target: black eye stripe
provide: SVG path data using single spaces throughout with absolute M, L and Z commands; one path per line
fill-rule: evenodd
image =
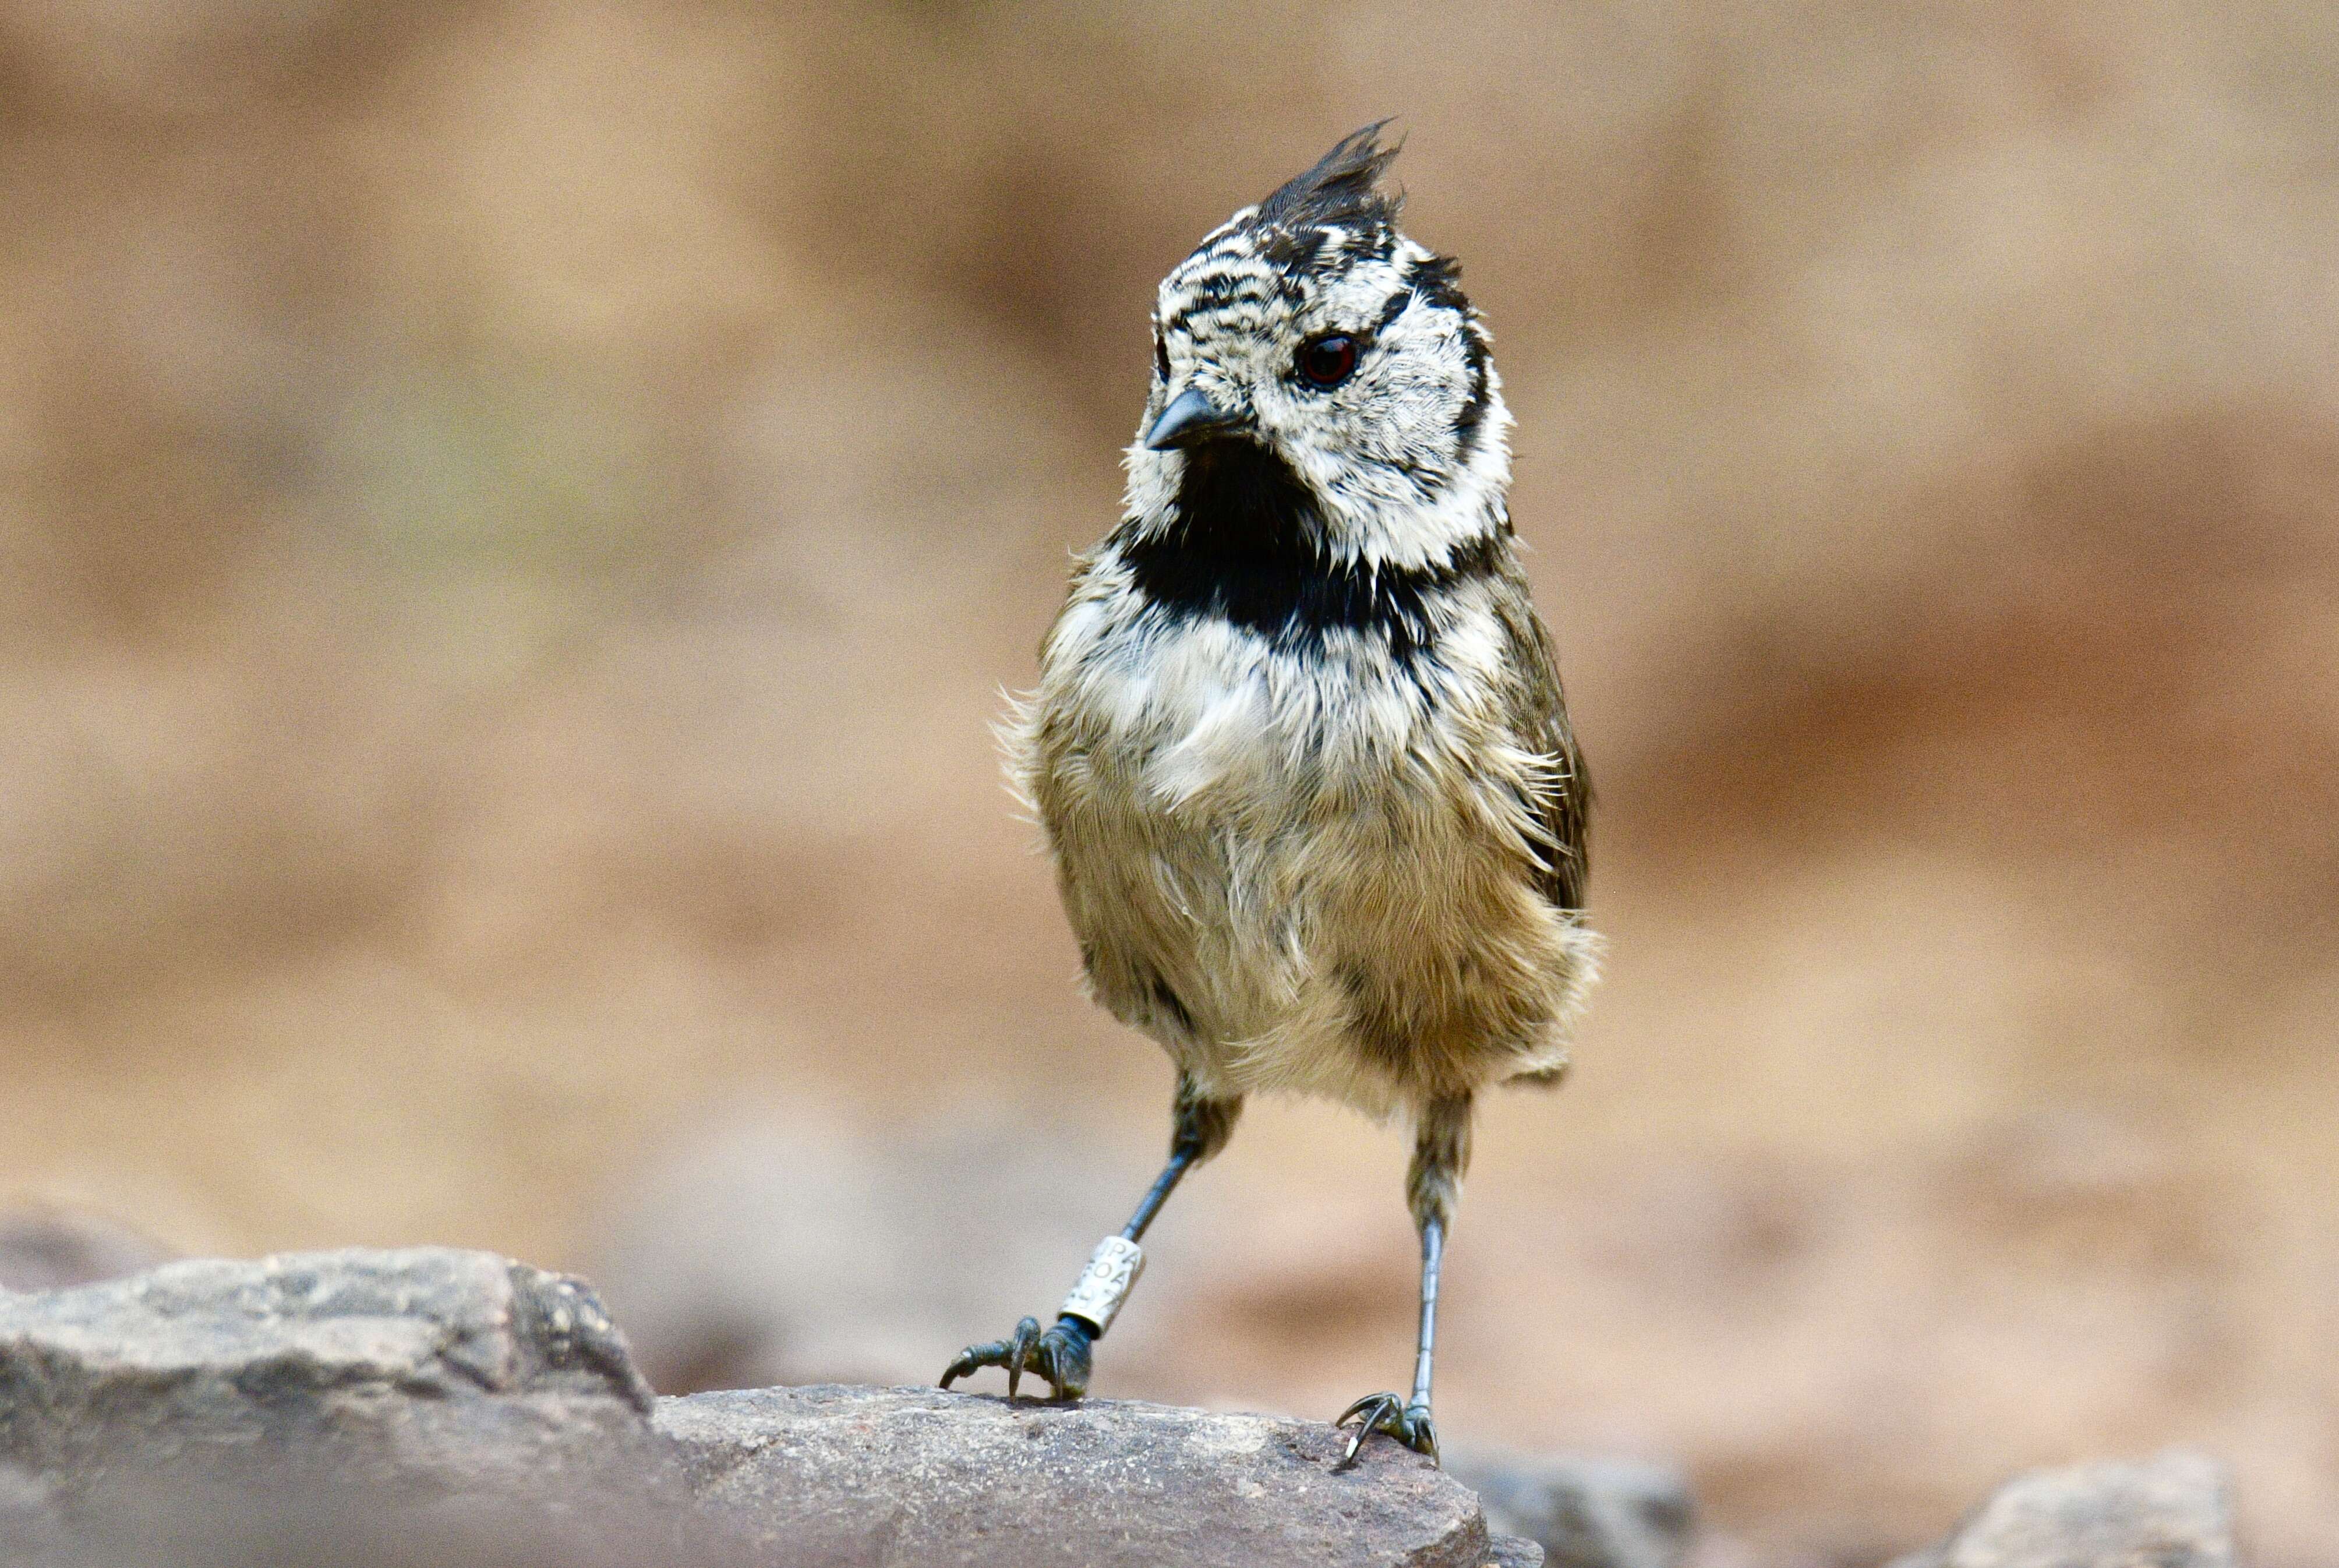
M 1377 339 L 1420 297 L 1415 280 L 1409 279 L 1386 301 L 1372 324 L 1358 330 L 1321 332 L 1302 344 L 1293 361 L 1293 373 L 1301 380 L 1320 390 L 1329 390 L 1347 381 Z M 1202 321 L 1241 315 L 1262 301 L 1253 299 L 1247 289 L 1233 297 L 1218 296 L 1214 287 L 1181 301 L 1155 332 L 1156 370 L 1165 382 L 1170 374 L 1165 342 L 1167 330 L 1193 330 Z M 1232 285 L 1233 279 L 1224 272 L 1212 275 L 1207 281 L 1217 286 Z M 1329 354 L 1322 351 L 1330 345 L 1338 345 Z
M 1393 295 L 1384 307 L 1372 330 L 1373 335 L 1377 335 L 1390 326 L 1415 300 L 1413 288 L 1409 285 Z

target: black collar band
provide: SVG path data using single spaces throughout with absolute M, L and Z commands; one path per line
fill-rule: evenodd
M 1500 560 L 1502 537 L 1498 528 L 1462 544 L 1443 560 L 1410 568 L 1333 558 L 1324 550 L 1321 512 L 1304 483 L 1281 459 L 1248 439 L 1208 442 L 1188 453 L 1172 518 L 1162 528 L 1124 539 L 1119 551 L 1140 593 L 1159 613 L 1174 620 L 1217 618 L 1258 634 L 1281 649 L 1319 645 L 1333 629 L 1384 638 L 1393 657 L 1408 662 L 1422 653 L 1436 631 L 1430 602 L 1444 590 L 1494 572 Z

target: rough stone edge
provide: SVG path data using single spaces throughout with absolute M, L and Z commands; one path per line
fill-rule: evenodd
M 815 1385 L 778 1386 L 769 1389 L 710 1390 L 692 1395 L 660 1396 L 652 1422 L 659 1435 L 673 1445 L 677 1464 L 695 1495 L 704 1496 L 773 1445 L 770 1442 L 695 1436 L 676 1430 L 675 1416 L 686 1424 L 710 1412 L 724 1396 L 786 1395 L 827 1389 L 860 1393 L 895 1393 L 931 1396 L 936 1392 L 928 1386 Z M 1424 1548 L 1437 1555 L 1430 1560 L 1415 1553 L 1392 1568 L 1431 1560 L 1445 1561 L 1448 1551 L 1458 1550 L 1471 1568 L 1542 1568 L 1546 1557 L 1542 1544 L 1527 1537 L 1500 1534 L 1493 1531 L 1475 1491 L 1441 1469 L 1440 1474 L 1461 1489 L 1472 1504 L 1456 1532 Z M 1346 1437 L 1318 1422 L 1287 1415 L 1169 1405 L 1152 1401 L 1086 1399 L 1056 1409 L 1087 1409 L 1109 1415 L 1122 1412 L 1191 1418 L 1195 1416 L 1257 1420 L 1289 1434 L 1318 1430 L 1329 1444 Z
M 1964 1514 L 1940 1540 L 1891 1560 L 1885 1568 L 1949 1568 L 1976 1529 L 1990 1520 L 1991 1513 L 2024 1488 L 2059 1481 L 2067 1484 L 2114 1472 L 2146 1477 L 2180 1466 L 2197 1467 L 2207 1473 L 2216 1515 L 2214 1528 L 2226 1564 L 2242 1563 L 2235 1536 L 2235 1480 L 2229 1466 L 2204 1450 L 2178 1445 L 2133 1461 L 2100 1460 L 2028 1470 L 2005 1478 Z

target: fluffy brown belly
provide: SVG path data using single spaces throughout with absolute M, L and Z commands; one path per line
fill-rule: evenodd
M 1342 745 L 1279 732 L 1274 693 L 1219 685 L 1184 722 L 1073 726 L 1028 715 L 1023 777 L 1051 838 L 1065 905 L 1098 999 L 1121 1020 L 1154 1037 L 1212 1093 L 1288 1090 L 1325 1095 L 1377 1115 L 1563 1064 L 1568 1031 L 1592 974 L 1595 939 L 1535 891 L 1531 850 L 1508 825 L 1499 764 L 1400 732 L 1383 745 Z M 1337 711 L 1387 715 L 1398 710 L 1354 693 Z

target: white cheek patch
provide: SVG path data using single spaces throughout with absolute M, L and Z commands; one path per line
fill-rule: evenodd
M 1129 477 L 1125 495 L 1125 512 L 1135 518 L 1166 516 L 1175 499 L 1183 460 L 1177 454 L 1153 451 L 1144 446 L 1140 439 L 1125 450 L 1122 462 Z

